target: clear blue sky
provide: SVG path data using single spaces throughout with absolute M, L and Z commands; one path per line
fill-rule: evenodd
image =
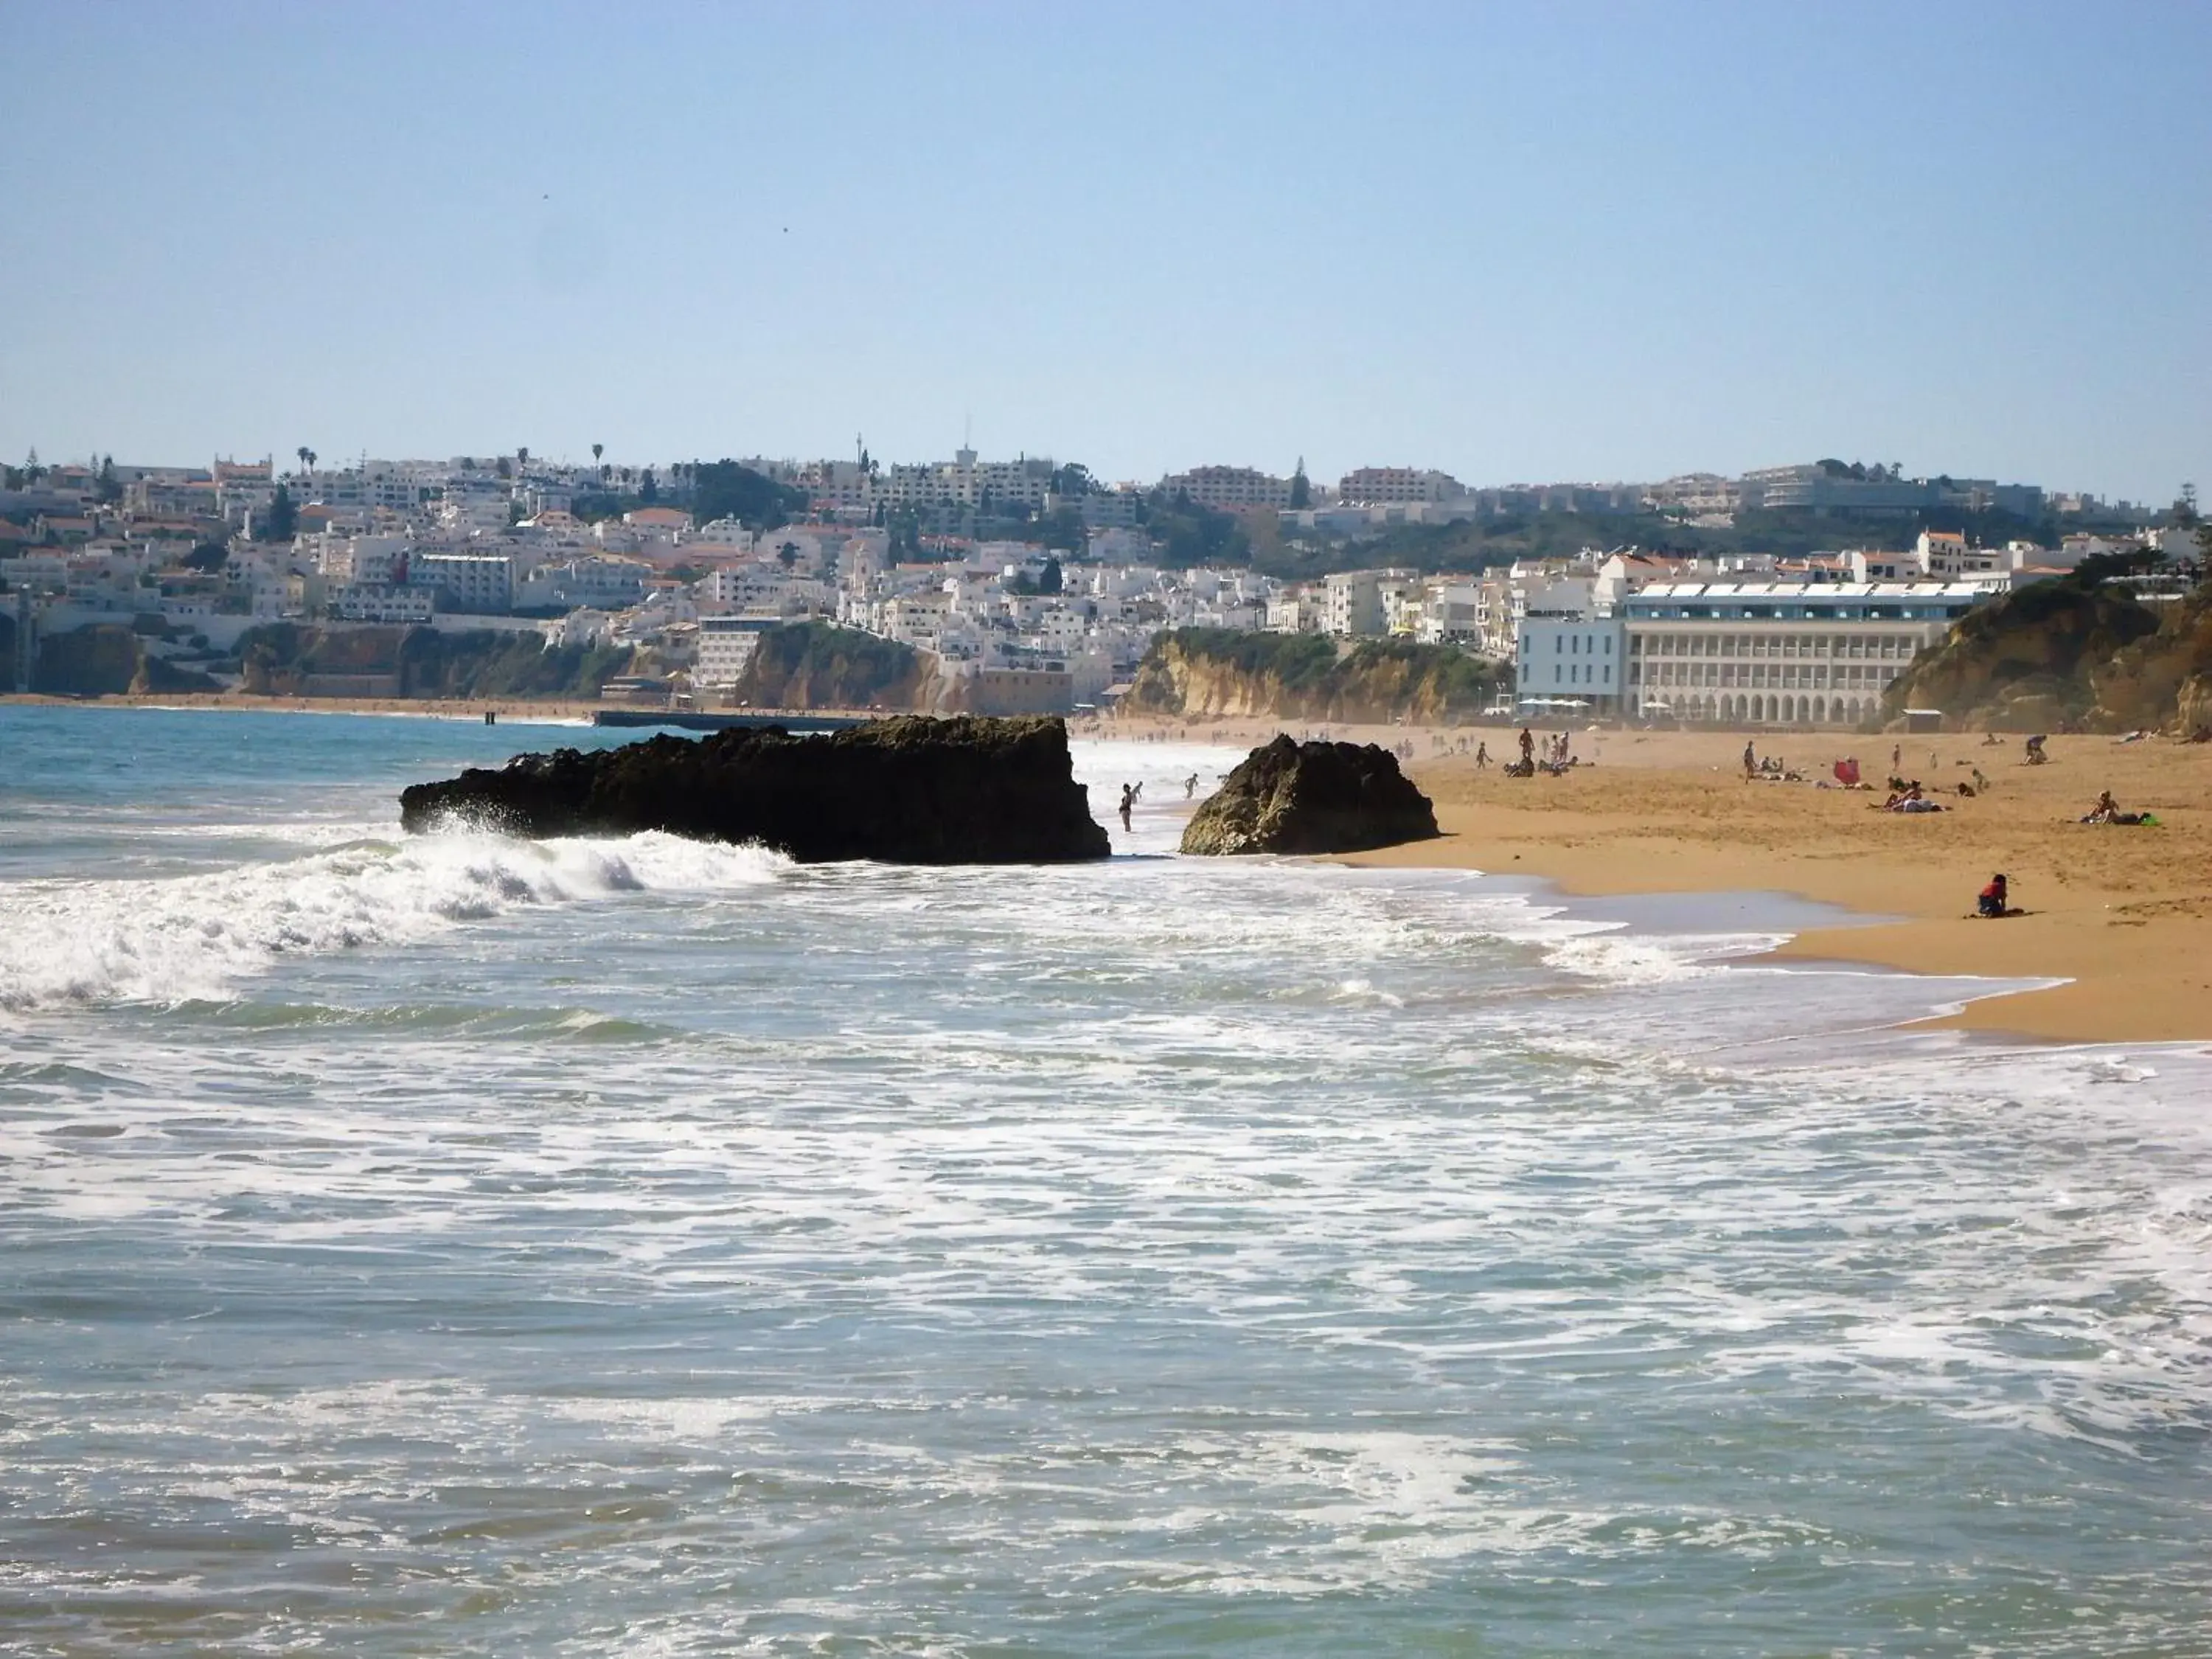
M 507 450 L 643 460 L 759 453 L 944 457 L 970 416 L 978 449 L 1082 459 L 1109 478 L 1217 460 L 1333 476 L 1354 464 L 1437 465 L 1468 481 L 1646 477 L 1836 456 L 2167 501 L 2185 477 L 2212 482 L 2212 4 L 1324 5 L 234 5 L 6 0 L 0 166 L 0 454 L 202 462 L 211 454 L 434 455 Z

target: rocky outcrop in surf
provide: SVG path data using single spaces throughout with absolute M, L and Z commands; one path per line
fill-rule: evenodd
M 1297 743 L 1285 734 L 1250 753 L 1191 819 L 1181 841 L 1182 853 L 1205 854 L 1315 854 L 1353 852 L 1438 836 L 1431 804 L 1401 772 L 1395 757 L 1378 745 L 1330 742 Z
M 1106 857 L 1108 835 L 1090 816 L 1085 789 L 1074 781 L 1065 726 L 1059 719 L 907 718 L 887 719 L 825 736 L 796 737 L 779 728 L 727 731 L 698 740 L 665 736 L 611 750 L 522 755 L 501 769 L 471 769 L 452 780 L 410 786 L 401 796 L 403 825 L 416 832 L 453 819 L 535 837 L 659 831 L 772 848 L 803 862 L 862 859 L 913 864 L 1047 863 Z

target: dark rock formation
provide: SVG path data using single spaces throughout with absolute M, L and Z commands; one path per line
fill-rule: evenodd
M 665 736 L 605 751 L 520 755 L 500 770 L 471 769 L 454 780 L 411 786 L 401 794 L 402 823 L 413 832 L 453 818 L 533 836 L 662 831 L 706 839 L 765 844 L 802 861 L 864 859 L 921 864 L 1055 862 L 1108 856 L 1109 837 L 1090 815 L 1085 789 L 1073 781 L 1065 727 L 1060 720 L 897 717 L 823 736 L 795 737 L 781 729 L 729 730 L 697 740 Z
M 1253 751 L 1200 808 L 1187 827 L 1180 846 L 1185 854 L 1332 854 L 1368 849 L 1439 835 L 1431 803 L 1401 771 L 1396 759 L 1380 746 L 1324 742 L 1297 743 L 1285 734 Z

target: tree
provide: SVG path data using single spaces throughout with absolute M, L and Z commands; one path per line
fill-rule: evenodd
M 777 548 L 776 556 L 778 561 L 787 572 L 794 568 L 799 556 L 799 550 L 796 544 L 786 541 Z
M 290 541 L 297 532 L 297 513 L 287 486 L 280 483 L 276 488 L 258 538 L 264 542 L 280 543 Z
M 526 447 L 519 447 L 516 452 L 516 459 L 520 467 L 526 468 L 530 459 L 530 452 Z
M 1075 506 L 1070 504 L 1059 506 L 1048 514 L 1040 515 L 1029 538 L 1041 542 L 1047 547 L 1062 550 L 1071 554 L 1078 553 L 1085 546 L 1087 538 L 1081 513 Z
M 647 468 L 643 471 L 640 489 L 640 498 L 644 504 L 650 505 L 657 501 L 659 495 L 659 488 L 653 468 Z
M 1298 459 L 1291 483 L 1288 505 L 1291 510 L 1307 509 L 1311 504 L 1311 489 L 1302 455 Z
M 295 454 L 300 463 L 302 474 L 306 472 L 312 464 L 313 453 L 309 448 L 303 445 L 295 449 Z
M 200 544 L 178 562 L 180 568 L 210 574 L 224 568 L 228 559 L 228 550 L 222 543 L 210 541 Z
M 774 530 L 788 522 L 793 514 L 804 510 L 808 501 L 805 490 L 781 484 L 729 459 L 715 463 L 692 463 L 694 516 L 702 523 L 730 517 L 754 531 Z
M 1037 579 L 1037 592 L 1045 595 L 1058 595 L 1064 592 L 1064 573 L 1060 561 L 1055 556 L 1047 558 Z
M 604 445 L 599 442 L 595 442 L 591 445 L 591 450 L 596 465 L 599 462 L 604 452 Z
M 1082 464 L 1071 462 L 1056 467 L 1051 475 L 1048 487 L 1054 495 L 1065 496 L 1082 496 L 1096 493 L 1097 486 L 1088 468 Z

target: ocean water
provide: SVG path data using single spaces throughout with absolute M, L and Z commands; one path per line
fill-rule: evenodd
M 2212 1654 L 2212 1178 L 2204 1059 L 2187 1049 L 2037 1048 L 1897 1034 L 1897 1021 L 1999 987 L 1752 959 L 1810 909 L 1756 896 L 1577 907 L 1496 877 L 1173 858 L 1188 773 L 1211 781 L 1237 755 L 1175 745 L 1086 746 L 1078 758 L 1102 822 L 1125 780 L 1146 784 L 1136 825 L 1106 865 L 1038 871 L 821 866 L 655 836 L 544 843 L 398 832 L 398 787 L 526 749 L 628 735 L 398 718 L 0 708 L 0 1650 L 18 1654 L 490 1655 Z

